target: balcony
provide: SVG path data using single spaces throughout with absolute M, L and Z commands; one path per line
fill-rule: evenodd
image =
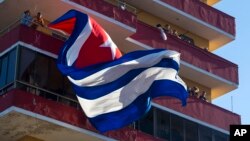
M 159 17 L 160 21 L 159 22 L 163 23 L 162 19 L 166 22 L 176 26 L 182 29 L 183 31 L 191 33 L 203 38 L 209 41 L 209 50 L 213 51 L 235 39 L 235 19 L 232 17 L 220 11 L 201 2 L 197 0 L 144 0 L 143 5 L 140 0 L 132 0 L 134 1 L 124 0 L 129 4 L 139 9 L 140 9 L 138 13 L 138 17 L 142 17 L 139 15 L 149 14 L 153 17 Z
M 70 1 L 85 7 L 90 9 L 101 14 L 113 19 L 114 19 L 124 24 L 133 28 L 136 28 L 136 19 L 137 21 L 136 15 L 132 13 L 122 9 L 109 3 L 102 0 L 70 0 Z
M 61 40 L 56 38 L 52 38 L 51 35 L 46 34 L 23 25 L 18 25 L 12 29 L 8 32 L 4 34 L 4 35 L 0 37 L 0 44 L 1 42 L 0 49 L 0 53 L 9 48 L 16 43 L 21 41 L 22 42 L 28 45 L 31 45 L 37 48 L 38 49 L 50 52 L 51 53 L 56 55 L 58 54 L 60 49 L 64 42 Z
M 229 128 L 231 124 L 239 124 L 241 123 L 240 118 L 240 116 L 236 114 L 226 110 L 208 102 L 200 100 L 200 99 L 190 97 L 187 101 L 187 106 L 185 107 L 181 107 L 181 102 L 176 99 L 177 98 L 165 97 L 160 97 L 162 98 L 157 98 L 152 101 L 154 101 L 153 106 L 164 109 L 164 108 L 171 109 L 171 110 L 176 111 L 184 115 L 206 123 L 213 126 L 218 127 L 227 131 L 229 131 Z M 215 116 L 220 118 L 214 118 L 216 117 Z
M 115 43 L 121 50 L 125 50 L 124 48 L 130 45 L 128 43 L 125 39 L 129 36 L 130 36 L 136 32 L 137 18 L 137 17 L 134 13 L 134 12 L 127 10 L 123 10 L 117 5 L 112 3 L 105 0 L 64 0 L 65 4 L 72 6 L 75 9 L 77 9 L 87 14 L 97 21 L 106 31 L 110 36 Z
M 59 101 L 53 101 L 33 94 L 19 89 L 13 89 L 5 94 L 0 96 L 0 112 L 3 116 L 0 119 L 4 117 L 4 111 L 12 106 L 37 114 L 45 117 L 54 119 L 58 121 L 91 131 L 96 133 L 92 133 L 89 135 L 85 135 L 81 134 L 81 136 L 85 136 L 84 138 L 87 139 L 86 136 L 91 140 L 100 140 L 100 138 L 98 139 L 99 134 L 91 125 L 82 111 L 74 107 L 70 106 L 64 104 Z M 161 140 L 152 136 L 131 128 L 132 127 L 125 127 L 118 130 L 107 132 L 104 134 L 108 138 L 102 137 L 103 140 L 109 140 L 112 138 L 119 140 L 156 140 Z M 25 130 L 25 134 L 28 131 L 32 132 L 32 128 L 28 128 L 30 129 Z M 42 132 L 40 128 L 36 128 L 36 132 Z M 50 136 L 49 129 L 46 134 L 48 138 Z M 39 119 L 35 119 L 38 126 Z M 0 131 L 0 137 L 4 133 Z M 93 137 L 89 137 L 95 135 L 97 132 L 98 136 L 97 135 Z M 25 113 L 20 113 L 19 117 Z M 31 117 L 26 119 L 31 121 Z M 12 130 L 12 132 L 16 132 L 18 130 Z M 17 120 L 12 116 L 13 119 L 9 120 Z M 64 126 L 64 124 L 60 125 L 60 126 Z M 51 128 L 54 125 L 50 125 Z M 25 120 L 21 122 L 26 122 Z M 44 120 L 47 118 L 43 118 Z M 49 122 L 53 120 L 49 120 Z M 19 134 L 21 130 L 20 128 Z M 47 124 L 48 127 L 48 122 Z
M 20 81 L 16 81 L 10 86 L 6 87 L 4 94 L 0 95 L 0 113 L 3 115 L 2 118 L 5 116 L 6 110 L 10 110 L 13 106 L 30 112 L 36 114 L 46 117 L 42 119 L 50 118 L 61 122 L 93 132 L 97 132 L 91 125 L 88 121 L 82 110 L 80 110 L 78 102 L 72 99 L 67 98 L 59 94 L 56 94 L 48 90 L 44 89 L 24 83 Z M 240 124 L 240 116 L 210 103 L 192 97 L 188 99 L 186 107 L 182 107 L 181 103 L 178 99 L 170 97 L 161 97 L 153 100 L 153 106 L 160 109 L 173 113 L 192 121 L 197 122 L 204 125 L 222 132 L 229 132 L 229 124 Z M 161 140 L 157 138 L 143 132 L 139 131 L 135 129 L 131 126 L 128 126 L 121 129 L 107 132 L 103 135 L 120 140 Z M 221 118 L 214 118 L 214 114 L 215 115 Z M 22 115 L 28 112 L 23 113 L 22 112 L 18 113 Z M 37 118 L 42 118 L 39 116 L 34 116 Z M 55 97 L 51 100 L 51 96 Z M 64 126 L 62 123 L 58 125 Z M 34 93 L 38 91 L 40 93 Z M 49 120 L 50 123 L 53 120 Z M 0 134 L 1 137 L 1 131 Z
M 168 35 L 167 41 L 162 40 L 158 29 L 155 28 L 139 21 L 138 20 L 137 28 L 137 32 L 128 38 L 128 40 L 139 46 L 149 48 L 162 48 L 166 49 L 175 50 L 181 53 L 182 66 L 181 67 L 181 75 L 193 81 L 199 82 L 199 83 L 209 87 L 212 89 L 212 99 L 217 97 L 236 88 L 238 84 L 238 66 L 235 64 L 216 55 L 177 38 L 176 36 Z
M 186 13 L 190 14 L 190 15 L 199 19 L 220 29 L 234 36 L 235 36 L 235 21 L 234 17 L 233 17 L 206 4 L 198 0 L 173 0 L 161 0 L 161 1 L 178 9 Z

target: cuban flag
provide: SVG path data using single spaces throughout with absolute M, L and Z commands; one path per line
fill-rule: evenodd
M 70 10 L 49 25 L 50 28 L 61 31 L 69 35 L 69 37 L 61 49 L 58 58 L 57 64 L 59 69 L 71 82 L 80 104 L 82 108 L 92 125 L 101 132 L 117 129 L 128 125 L 134 121 L 139 119 L 148 112 L 151 106 L 151 99 L 160 96 L 170 96 L 178 98 L 182 101 L 182 105 L 186 105 L 186 100 L 188 96 L 185 84 L 178 75 L 180 56 L 179 52 L 161 49 L 131 52 L 122 56 L 121 53 L 110 37 L 97 22 L 87 15 L 75 10 Z

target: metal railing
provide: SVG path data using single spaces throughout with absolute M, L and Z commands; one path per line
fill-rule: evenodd
M 47 27 L 48 26 L 42 26 L 37 23 L 33 21 L 28 21 L 31 23 L 28 27 L 28 24 L 27 27 L 33 28 L 30 26 L 34 25 L 38 26 L 38 27 L 46 30 L 49 31 L 50 34 L 49 34 L 45 32 L 43 32 L 44 33 L 51 36 L 52 37 L 56 38 L 63 41 L 67 40 L 69 36 L 64 34 L 60 32 Z M 0 37 L 4 35 L 6 33 L 10 31 L 14 28 L 18 26 L 20 23 L 21 25 L 21 19 L 19 18 L 13 22 L 6 27 L 0 31 Z M 42 29 L 41 31 L 42 33 Z
M 137 14 L 137 8 L 136 8 L 133 6 L 132 6 L 129 4 L 125 2 L 120 0 L 116 0 L 117 4 L 117 6 L 124 10 L 126 9 L 126 10 L 135 14 Z
M 18 25 L 20 24 L 20 18 L 17 19 L 6 27 L 1 30 L 0 31 L 0 37 L 4 35 L 6 33 L 10 31 Z
M 1 88 L 0 89 L 0 96 L 6 93 L 12 89 L 14 88 L 14 82 L 10 82 L 12 83 L 7 84 Z
M 48 90 L 40 87 L 29 84 L 29 83 L 17 80 L 15 81 L 16 85 L 16 88 L 27 91 L 28 92 L 45 98 L 51 100 L 62 103 L 75 107 L 78 109 L 80 108 L 79 102 L 76 100 L 59 94 Z
M 133 13 L 133 14 L 137 14 L 138 11 L 137 8 L 129 4 L 124 1 L 120 0 L 115 0 L 115 3 L 112 3 L 112 0 L 105 0 L 105 1 L 115 5 L 116 6 L 124 10 L 126 10 Z
M 70 98 L 54 92 L 48 90 L 40 87 L 39 86 L 35 86 L 26 82 L 20 81 L 21 80 L 16 80 L 6 85 L 0 89 L 0 95 L 3 95 L 9 91 L 13 89 L 19 89 L 41 97 L 51 100 L 68 105 L 74 107 L 78 109 L 80 109 L 80 107 L 79 102 L 75 99 Z

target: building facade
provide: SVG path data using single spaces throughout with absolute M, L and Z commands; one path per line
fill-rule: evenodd
M 223 58 L 212 53 L 212 52 L 235 39 L 235 18 L 212 7 L 218 0 L 130 0 L 42 0 L 3 0 L 0 4 L 0 128 L 0 140 L 5 141 L 15 140 L 24 141 L 85 140 L 89 141 L 102 140 L 122 140 L 126 141 L 141 140 L 191 141 L 229 141 L 229 124 L 241 124 L 240 116 L 227 110 L 212 104 L 212 100 L 225 94 L 237 88 L 239 84 L 238 79 L 238 66 Z M 151 111 L 144 117 L 128 126 L 121 129 L 101 134 L 93 128 L 82 111 L 69 82 L 66 77 L 61 75 L 56 66 L 56 59 L 59 51 L 67 36 L 59 32 L 48 29 L 46 25 L 71 9 L 76 9 L 90 15 L 106 30 L 121 51 L 125 53 L 137 50 L 160 48 L 175 50 L 181 53 L 181 64 L 180 75 L 193 93 L 197 87 L 196 94 L 190 94 L 186 107 L 182 107 L 179 100 L 169 97 L 161 97 L 153 100 Z M 20 23 L 22 15 L 25 10 L 30 10 L 33 17 L 39 12 L 43 14 L 45 26 L 32 22 L 27 26 Z M 155 27 L 160 24 L 167 36 L 167 40 L 162 39 L 160 31 Z M 199 98 L 203 91 L 206 92 L 206 100 Z

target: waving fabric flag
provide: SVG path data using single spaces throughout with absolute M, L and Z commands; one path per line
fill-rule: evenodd
M 70 35 L 68 39 L 63 46 L 58 57 L 58 67 L 62 73 L 68 77 L 72 84 L 80 104 L 82 108 L 92 125 L 101 132 L 117 129 L 127 125 L 138 119 L 142 116 L 147 113 L 151 106 L 151 99 L 160 96 L 172 96 L 181 100 L 184 106 L 186 103 L 187 96 L 186 86 L 185 84 L 178 75 L 180 53 L 173 51 L 160 49 L 154 50 L 138 51 L 129 53 L 122 56 L 119 50 L 104 29 L 86 14 L 73 10 L 71 10 L 50 24 L 50 28 L 62 31 Z

